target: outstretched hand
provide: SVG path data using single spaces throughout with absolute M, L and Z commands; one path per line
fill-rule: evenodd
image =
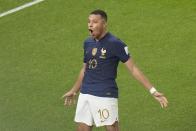
M 65 106 L 69 106 L 76 103 L 76 94 L 77 93 L 70 91 L 66 93 L 61 97 L 64 99 L 64 104 Z
M 155 92 L 153 95 L 153 96 L 160 104 L 162 108 L 166 108 L 168 105 L 168 101 L 166 97 L 161 93 L 159 92 Z

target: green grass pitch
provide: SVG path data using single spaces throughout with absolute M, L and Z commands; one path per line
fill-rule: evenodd
M 100 8 L 106 11 L 109 17 L 109 30 L 124 41 L 128 46 L 133 58 L 136 63 L 156 87 L 168 97 L 169 105 L 168 109 L 162 109 L 159 105 L 143 87 L 130 76 L 123 64 L 119 66 L 117 83 L 120 91 L 119 105 L 120 127 L 121 131 L 196 131 L 196 86 L 195 82 L 196 76 L 196 0 L 96 0 L 47 0 L 41 3 L 4 17 L 0 18 L 0 131 L 74 131 L 76 126 L 73 121 L 75 109 L 75 105 L 65 109 L 61 97 L 65 92 L 71 88 L 82 66 L 83 48 L 83 40 L 88 36 L 87 25 L 87 18 L 90 11 Z M 31 0 L 26 0 L 12 1 L 0 0 L 0 13 L 4 12 Z M 104 131 L 104 128 L 94 128 L 94 131 Z

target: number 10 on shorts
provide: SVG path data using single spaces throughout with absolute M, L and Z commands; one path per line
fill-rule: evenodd
M 101 122 L 104 122 L 109 116 L 110 115 L 108 110 L 106 109 L 101 109 L 103 110 L 99 109 L 98 111 L 100 118 Z

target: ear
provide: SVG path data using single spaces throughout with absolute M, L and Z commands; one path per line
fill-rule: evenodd
M 107 26 L 107 22 L 105 20 L 104 22 L 104 28 L 108 27 Z

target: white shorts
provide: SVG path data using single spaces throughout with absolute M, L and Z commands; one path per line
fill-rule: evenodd
M 94 123 L 96 126 L 96 127 L 108 125 L 112 125 L 115 121 L 118 121 L 118 100 L 117 98 L 99 97 L 87 94 L 84 94 L 80 93 L 78 100 L 76 112 L 75 117 L 75 122 L 79 122 L 87 124 L 88 126 L 92 126 Z

